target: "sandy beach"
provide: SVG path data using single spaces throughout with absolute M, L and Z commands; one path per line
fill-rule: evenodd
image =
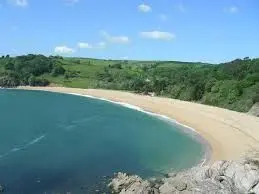
M 88 95 L 113 101 L 127 103 L 141 108 L 146 111 L 152 112 L 166 116 L 175 120 L 182 124 L 195 129 L 210 145 L 212 149 L 211 162 L 217 160 L 233 160 L 238 159 L 248 153 L 255 150 L 259 150 L 259 118 L 246 114 L 215 107 L 208 106 L 195 103 L 166 98 L 145 96 L 126 92 L 108 90 L 94 89 L 82 89 L 58 87 L 29 87 L 19 87 L 19 89 L 32 90 L 41 90 L 45 91 L 84 95 Z

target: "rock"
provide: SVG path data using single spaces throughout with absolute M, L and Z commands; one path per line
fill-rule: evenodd
M 151 193 L 152 188 L 151 190 L 150 182 L 142 180 L 141 178 L 135 175 L 133 176 L 128 176 L 127 174 L 123 173 L 118 173 L 117 177 L 114 179 L 112 181 L 108 186 L 116 193 L 127 194 L 137 193 L 142 194 L 147 194 Z
M 150 185 L 148 181 L 145 181 L 141 182 L 135 182 L 131 184 L 128 188 L 124 189 L 119 193 L 124 194 L 130 194 L 134 193 L 143 194 L 150 194 L 152 191 L 153 190 L 150 186 Z
M 152 194 L 159 194 L 159 190 L 155 188 L 152 190 Z
M 187 189 L 187 184 L 183 182 L 176 182 L 175 181 L 174 186 L 178 191 L 182 191 Z
M 248 114 L 253 115 L 257 117 L 259 117 L 259 102 L 258 102 L 254 104 L 248 113 Z
M 154 186 L 155 189 L 159 189 L 160 186 L 157 182 Z
M 159 188 L 159 193 L 163 194 L 176 193 L 177 191 L 173 185 L 167 182 L 165 183 L 161 186 Z
M 244 192 L 251 190 L 254 185 L 259 182 L 259 170 L 253 170 L 255 169 L 251 165 L 242 163 L 232 162 L 226 170 L 225 172 L 225 176 L 232 178 L 232 180 L 239 191 Z
M 113 179 L 111 183 L 108 185 L 114 192 L 119 193 L 122 189 L 126 188 L 131 185 L 131 184 L 135 182 L 139 182 L 143 180 L 140 177 L 136 176 L 128 176 L 127 174 L 119 172 L 117 175 L 117 177 Z
M 254 193 L 258 194 L 259 192 L 259 183 L 257 183 L 250 191 L 250 193 Z
M 172 176 L 167 175 L 167 176 L 161 179 L 157 179 L 156 181 L 146 181 L 135 175 L 133 176 L 129 176 L 122 173 L 118 173 L 117 175 L 110 184 L 110 185 L 114 192 L 124 194 L 132 194 L 136 193 L 145 194 L 159 194 L 196 193 L 202 194 L 213 193 L 218 194 L 241 193 L 259 193 L 259 160 L 246 160 L 234 161 L 220 161 L 216 162 L 210 166 L 197 166 L 193 168 L 177 173 L 172 174 Z
M 205 171 L 205 176 L 208 178 L 212 178 L 214 173 L 212 169 L 210 168 Z
M 167 176 L 168 177 L 174 177 L 178 174 L 174 172 L 170 172 L 172 173 L 168 173 Z

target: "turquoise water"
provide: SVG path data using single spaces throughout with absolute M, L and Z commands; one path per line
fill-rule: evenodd
M 116 172 L 120 171 L 137 174 L 146 177 L 157 175 L 171 169 L 179 170 L 197 164 L 203 156 L 202 146 L 192 138 L 181 132 L 175 125 L 144 113 L 107 102 L 78 96 L 36 91 L 0 90 L 0 184 L 6 188 L 6 193 L 22 193 L 27 194 L 50 193 L 96 193 L 96 189 L 102 190 L 108 180 L 105 178 L 111 176 Z

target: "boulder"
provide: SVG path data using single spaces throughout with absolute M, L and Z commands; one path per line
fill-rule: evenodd
M 248 113 L 257 117 L 259 117 L 259 102 L 258 102 L 254 104 Z
M 258 184 L 259 180 L 259 171 L 257 167 L 256 169 L 256 166 L 252 164 L 247 164 L 243 162 L 241 163 L 236 162 L 232 162 L 225 171 L 225 176 L 231 178 L 234 183 L 236 187 L 239 191 L 244 193 L 251 190 L 254 186 Z
M 180 181 L 176 182 L 178 181 L 174 182 L 174 187 L 179 191 L 183 191 L 187 189 L 187 184 L 184 182 Z
M 164 184 L 159 187 L 159 193 L 163 194 L 176 193 L 178 192 L 172 184 L 168 182 L 165 182 Z
M 108 185 L 112 190 L 112 191 L 116 193 L 127 194 L 137 193 L 142 194 L 147 194 L 151 193 L 152 189 L 151 188 L 150 183 L 151 182 L 142 180 L 139 176 L 136 175 L 132 176 L 128 176 L 127 174 L 118 172 L 117 177 L 113 179 L 111 183 Z

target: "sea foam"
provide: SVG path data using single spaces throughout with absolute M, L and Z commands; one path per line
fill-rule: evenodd
M 27 144 L 26 149 L 29 145 L 30 146 L 40 141 L 47 136 L 45 135 L 41 135 L 41 136 L 36 138 Z
M 13 148 L 4 154 L 2 155 L 0 155 L 0 159 L 5 157 L 11 154 L 12 153 L 20 151 L 26 149 L 32 145 L 39 142 L 40 141 L 44 138 L 46 137 L 46 135 L 42 135 L 34 139 L 28 143 L 22 146 L 16 147 Z

